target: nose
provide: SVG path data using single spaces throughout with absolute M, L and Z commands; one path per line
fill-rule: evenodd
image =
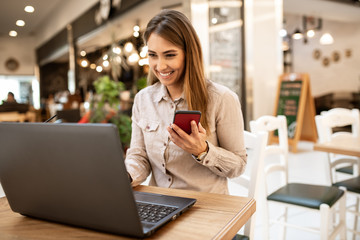
M 157 70 L 160 71 L 165 70 L 167 68 L 167 64 L 165 59 L 160 57 L 158 60 L 157 65 Z

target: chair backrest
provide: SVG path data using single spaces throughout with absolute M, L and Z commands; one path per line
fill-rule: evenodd
M 360 122 L 360 113 L 358 109 L 335 108 L 328 111 L 323 112 L 319 115 L 315 116 L 315 120 L 319 139 L 317 140 L 321 143 L 333 140 L 337 138 L 342 139 L 357 137 L 360 135 L 359 120 Z M 359 174 L 358 167 L 358 160 L 356 157 L 346 156 L 338 156 L 337 154 L 329 153 L 328 155 L 328 159 L 330 170 L 330 179 L 331 183 L 337 182 L 337 178 L 336 169 L 347 164 L 353 165 L 357 166 L 354 169 L 354 176 L 357 176 Z M 348 126 L 351 125 L 351 132 L 344 131 L 340 131 L 334 132 L 334 128 Z
M 260 131 L 266 131 L 269 135 L 276 131 L 278 136 L 278 144 L 274 143 L 270 143 L 266 146 L 264 164 L 264 179 L 266 184 L 267 177 L 272 173 L 276 172 L 280 173 L 280 180 L 282 186 L 288 183 L 288 139 L 287 122 L 286 117 L 282 115 L 276 116 L 265 115 L 255 120 L 250 121 L 250 126 L 251 132 L 256 133 Z M 269 192 L 267 186 L 265 186 L 265 192 L 267 196 Z
M 229 179 L 229 185 L 233 185 L 229 189 L 231 195 L 237 195 L 255 198 L 257 202 L 259 199 L 260 190 L 259 179 L 261 176 L 259 175 L 261 166 L 263 159 L 268 138 L 268 133 L 266 132 L 251 133 L 247 131 L 244 131 L 244 139 L 245 145 L 247 152 L 247 166 L 245 172 L 240 176 L 235 178 Z M 255 215 L 246 223 L 244 230 L 244 234 L 248 236 L 252 239 L 254 235 Z
M 359 109 L 351 109 L 353 110 L 342 108 L 333 108 L 332 110 L 326 111 L 321 112 L 321 115 L 317 115 L 315 118 L 319 138 L 319 142 L 323 142 L 330 141 L 332 137 L 340 134 L 342 135 L 346 134 L 350 134 L 354 137 L 358 137 L 360 133 L 360 116 Z M 334 133 L 334 128 L 347 126 L 351 124 L 351 133 L 349 133 L 342 131 Z

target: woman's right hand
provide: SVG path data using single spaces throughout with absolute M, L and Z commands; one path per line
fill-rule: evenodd
M 206 151 L 208 144 L 207 146 L 206 140 L 207 134 L 206 136 L 206 131 L 202 126 L 200 122 L 197 126 L 195 121 L 191 121 L 191 130 L 192 130 L 190 135 L 185 132 L 179 127 L 175 124 L 173 124 L 169 127 L 167 127 L 167 129 L 170 135 L 170 140 L 176 144 L 178 146 L 184 150 L 196 156 L 205 151 Z

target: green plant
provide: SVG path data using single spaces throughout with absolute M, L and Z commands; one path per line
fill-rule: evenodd
M 94 85 L 96 94 L 91 102 L 91 107 L 90 105 L 91 112 L 89 121 L 92 123 L 112 123 L 116 125 L 119 131 L 120 139 L 124 149 L 129 147 L 131 136 L 131 117 L 121 112 L 120 107 L 120 95 L 121 91 L 125 90 L 124 83 L 117 81 L 111 80 L 109 76 L 105 75 L 105 76 L 100 77 L 92 84 Z
M 147 85 L 147 77 L 142 77 L 138 79 L 136 83 L 136 86 L 138 91 L 146 87 Z

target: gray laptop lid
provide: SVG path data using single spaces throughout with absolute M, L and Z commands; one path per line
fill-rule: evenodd
M 175 216 L 179 215 L 195 203 L 195 199 L 180 198 L 168 196 L 133 192 L 129 181 L 124 163 L 124 156 L 116 126 L 111 124 L 82 124 L 16 123 L 0 123 L 0 181 L 12 210 L 21 214 L 39 218 L 88 228 L 118 234 L 139 237 L 147 236 L 154 232 L 157 228 L 172 219 L 171 216 L 155 224 L 145 224 L 145 230 L 138 216 L 135 198 L 148 202 L 152 201 L 153 196 L 160 197 L 160 201 L 172 206 L 176 205 L 180 209 L 174 212 Z

